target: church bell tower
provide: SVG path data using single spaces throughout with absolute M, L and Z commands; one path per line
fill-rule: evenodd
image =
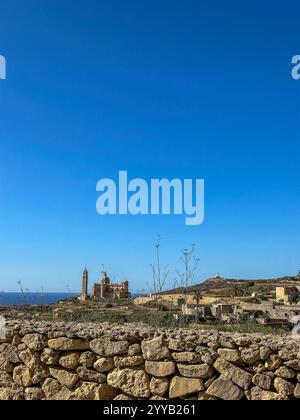
M 85 268 L 83 272 L 82 281 L 82 292 L 81 299 L 82 301 L 86 301 L 87 300 L 88 292 L 88 271 L 86 267 Z

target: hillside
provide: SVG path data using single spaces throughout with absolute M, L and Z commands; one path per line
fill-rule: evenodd
M 300 276 L 284 276 L 284 277 L 269 279 L 259 279 L 253 280 L 239 279 L 225 278 L 219 277 L 209 278 L 201 283 L 196 284 L 188 287 L 180 287 L 170 290 L 159 293 L 160 294 L 192 293 L 200 290 L 203 294 L 216 292 L 216 294 L 220 294 L 221 290 L 228 292 L 224 294 L 230 293 L 230 290 L 247 285 L 254 289 L 265 286 L 267 287 L 274 286 L 287 285 L 291 285 L 295 284 L 300 285 Z

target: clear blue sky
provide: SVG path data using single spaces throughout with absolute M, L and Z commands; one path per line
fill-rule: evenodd
M 300 82 L 291 79 L 291 56 L 300 53 L 299 30 L 300 1 L 213 1 L 59 0 L 1 1 L 0 52 L 7 60 L 7 81 L 0 81 L 0 138 L 1 154 L 0 177 L 0 290 L 16 291 L 19 278 L 29 290 L 66 291 L 67 284 L 74 292 L 80 288 L 81 273 L 85 263 L 90 271 L 90 282 L 97 281 L 102 262 L 117 280 L 128 278 L 132 291 L 143 288 L 151 276 L 150 264 L 154 255 L 153 245 L 157 234 L 161 235 L 163 260 L 172 270 L 179 266 L 180 249 L 196 242 L 200 259 L 199 281 L 218 272 L 223 276 L 253 278 L 276 276 L 295 273 L 300 269 L 300 178 L 299 174 L 300 136 Z M 186 227 L 182 218 L 171 216 L 121 216 L 101 218 L 96 212 L 96 182 L 103 177 L 115 178 L 120 169 L 127 169 L 130 177 L 204 178 L 206 182 L 206 217 L 203 226 Z

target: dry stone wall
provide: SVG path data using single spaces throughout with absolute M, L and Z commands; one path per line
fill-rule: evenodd
M 300 398 L 300 350 L 299 341 L 291 337 L 283 337 L 221 333 L 216 331 L 156 329 L 134 324 L 121 326 L 108 324 L 69 324 L 50 322 L 20 322 L 16 320 L 8 322 L 6 338 L 0 340 L 0 400 L 171 400 L 175 399 L 194 400 L 285 400 Z

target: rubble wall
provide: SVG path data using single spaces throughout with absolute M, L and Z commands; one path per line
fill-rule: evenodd
M 146 303 L 155 301 L 162 302 L 169 302 L 177 306 L 178 302 L 178 301 L 183 300 L 188 304 L 196 304 L 196 300 L 195 295 L 194 293 L 190 294 L 186 293 L 188 294 L 172 293 L 174 294 L 166 294 L 147 296 L 140 296 L 135 299 L 134 302 L 137 305 L 141 305 L 146 304 Z M 211 304 L 219 300 L 219 297 L 214 297 L 202 296 L 199 302 L 199 304 Z
M 220 333 L 215 331 L 182 329 L 159 329 L 133 324 L 121 326 L 108 324 L 97 325 L 88 323 L 84 324 L 48 322 L 27 322 L 14 320 L 7 323 L 6 338 L 0 339 L 0 400 L 31 400 L 132 400 L 136 399 L 159 400 L 189 399 L 194 400 L 238 400 L 242 399 L 255 400 L 284 400 L 300 398 L 300 351 L 299 340 L 291 337 Z

